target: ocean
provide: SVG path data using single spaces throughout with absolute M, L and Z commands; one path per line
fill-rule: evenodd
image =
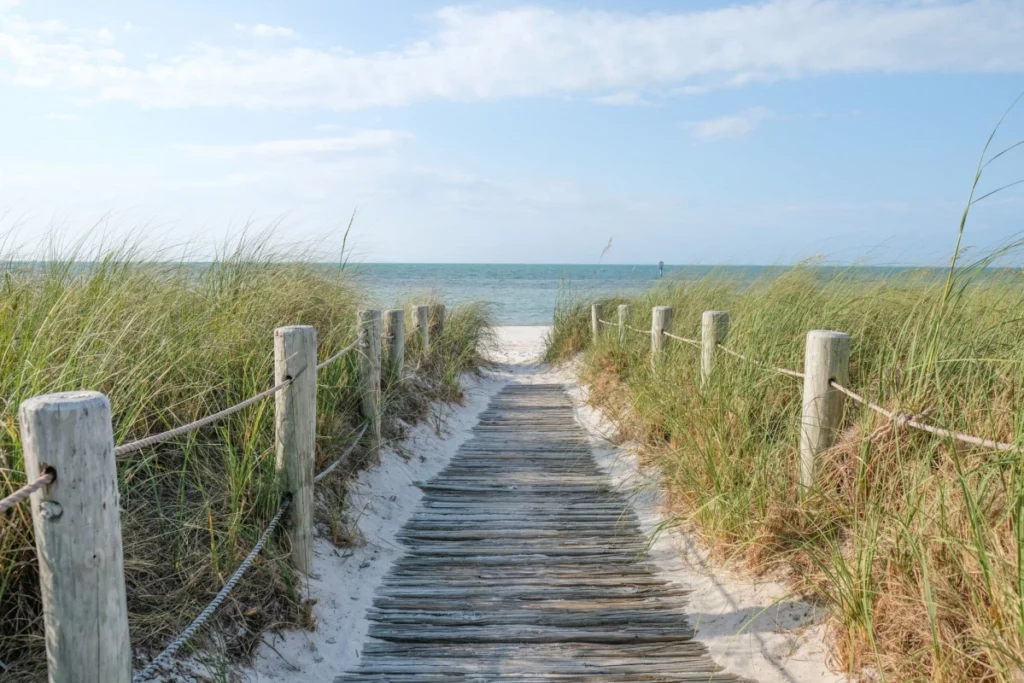
M 447 302 L 454 303 L 476 300 L 490 302 L 500 325 L 547 325 L 552 323 L 554 306 L 561 291 L 592 298 L 611 295 L 643 292 L 659 282 L 658 265 L 463 264 L 358 264 L 353 267 L 377 306 L 389 308 L 422 294 L 434 292 Z M 665 265 L 665 279 L 700 279 L 713 273 L 746 282 L 790 270 L 781 266 L 673 266 Z M 857 267 L 856 271 L 865 277 L 882 277 L 915 269 L 892 267 Z M 823 273 L 836 273 L 836 267 L 820 267 Z M 941 269 L 928 269 L 939 275 L 945 272 Z

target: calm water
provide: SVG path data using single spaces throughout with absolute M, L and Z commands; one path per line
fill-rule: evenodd
M 660 280 L 657 265 L 527 265 L 505 264 L 361 264 L 356 268 L 378 306 L 388 307 L 417 294 L 436 292 L 448 303 L 472 300 L 488 301 L 493 305 L 500 325 L 538 325 L 551 323 L 555 303 L 560 290 L 595 296 L 641 292 L 655 285 Z M 748 281 L 788 270 L 783 267 L 737 266 L 665 266 L 665 279 L 699 279 L 713 272 L 732 278 Z M 862 268 L 866 277 L 881 277 L 903 269 L 893 268 Z M 833 273 L 832 268 L 822 268 Z

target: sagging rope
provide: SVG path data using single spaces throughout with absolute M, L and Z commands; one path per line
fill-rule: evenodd
M 669 332 L 662 330 L 662 334 L 670 338 L 696 346 L 700 347 L 700 342 L 694 339 L 686 338 L 681 336 L 675 335 Z
M 994 440 L 986 439 L 925 424 L 917 420 L 915 416 L 888 410 L 870 401 L 835 381 L 830 381 L 829 385 L 848 396 L 856 402 L 863 405 L 895 422 L 899 426 L 908 426 L 943 437 L 953 438 L 969 444 L 1002 451 L 1016 450 L 1017 446 L 1013 444 Z
M 356 437 L 354 441 L 344 453 L 320 473 L 314 477 L 314 483 L 318 483 L 320 481 L 336 468 L 340 464 L 345 460 L 358 443 L 368 428 L 369 424 L 367 422 Z
M 770 370 L 789 376 L 797 378 L 804 378 L 805 374 L 800 372 L 791 370 L 784 368 L 768 365 L 756 360 L 752 359 L 741 353 L 731 349 L 721 344 L 716 346 L 728 354 L 762 368 Z
M 55 479 L 53 472 L 46 472 L 34 481 L 24 486 L 1 500 L 0 501 L 0 513 L 1 513 L 13 507 L 19 503 L 29 498 L 32 493 L 43 488 L 52 483 Z
M 291 497 L 285 497 L 282 502 L 277 512 L 252 550 L 209 604 L 190 625 L 138 674 L 134 676 L 133 681 L 137 683 L 143 681 L 151 680 L 157 671 L 168 662 L 174 655 L 205 623 L 216 610 L 248 570 L 281 520 L 291 503 Z
M 349 345 L 316 366 L 318 371 L 331 364 L 356 347 L 359 342 L 358 338 Z

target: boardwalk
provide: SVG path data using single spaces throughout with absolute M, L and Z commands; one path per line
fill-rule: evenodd
M 703 646 L 696 642 L 687 619 L 686 591 L 659 578 L 654 567 L 644 558 L 645 540 L 627 500 L 612 490 L 594 462 L 584 431 L 575 423 L 572 406 L 560 385 L 510 385 L 492 399 L 470 438 L 443 472 L 424 486 L 423 504 L 399 536 L 408 550 L 385 577 L 369 619 L 373 622 L 358 670 L 335 679 L 340 683 L 366 681 L 736 681 L 736 677 L 719 672 Z

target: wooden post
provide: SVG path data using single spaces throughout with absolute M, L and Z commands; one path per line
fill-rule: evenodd
M 49 683 L 131 683 L 132 667 L 127 615 L 119 499 L 109 399 L 97 392 L 77 391 L 28 398 L 20 407 L 20 425 L 28 480 L 34 480 L 49 470 L 55 474 L 55 482 L 30 496 L 38 556 Z
M 275 394 L 275 435 L 277 480 L 281 492 L 290 494 L 292 498 L 286 524 L 291 544 L 291 563 L 299 571 L 307 575 L 312 573 L 313 555 L 313 494 L 315 457 L 317 371 L 317 340 L 315 328 L 310 326 L 288 326 L 274 329 L 275 384 L 291 379 L 291 384 Z
M 603 317 L 603 304 L 594 303 L 591 308 L 591 318 L 592 338 L 594 343 L 598 342 L 601 336 L 601 320 Z
M 377 310 L 362 310 L 358 312 L 359 328 L 359 376 L 362 411 L 363 415 L 369 422 L 368 434 L 370 438 L 370 457 L 373 462 L 379 462 L 381 439 L 381 312 Z
M 383 333 L 387 339 L 388 357 L 388 373 L 391 378 L 399 380 L 403 377 L 404 369 L 405 311 L 401 309 L 385 311 Z
M 807 333 L 805 351 L 803 401 L 800 446 L 799 482 L 801 493 L 814 484 L 815 457 L 824 450 L 832 446 L 841 423 L 844 406 L 844 395 L 829 385 L 832 380 L 845 385 L 848 381 L 848 368 L 851 349 L 851 337 L 845 333 L 821 330 L 813 330 Z
M 446 315 L 446 308 L 444 304 L 435 304 L 431 306 L 432 332 L 434 337 L 439 340 L 443 333 Z
M 421 340 L 421 350 L 424 355 L 428 354 L 430 350 L 430 306 L 422 305 L 415 307 L 415 324 Z
M 718 344 L 723 343 L 727 337 L 729 325 L 729 314 L 724 311 L 713 311 L 703 311 L 702 319 L 701 386 L 706 386 L 710 379 Z
M 660 359 L 670 339 L 663 334 L 663 332 L 672 332 L 673 308 L 666 306 L 655 306 L 652 310 L 651 343 L 651 358 L 652 364 L 656 364 Z
M 626 340 L 628 328 L 626 327 L 631 319 L 632 315 L 632 306 L 628 304 L 620 304 L 618 307 L 618 328 L 619 340 L 624 342 Z

